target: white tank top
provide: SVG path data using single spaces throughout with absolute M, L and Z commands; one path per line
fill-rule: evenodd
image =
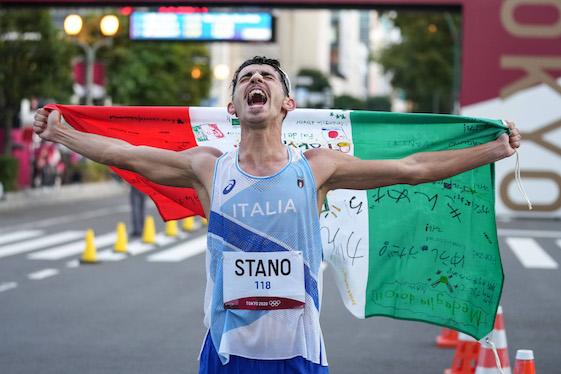
M 309 163 L 299 150 L 288 148 L 289 162 L 282 170 L 273 175 L 265 177 L 250 176 L 238 167 L 238 150 L 228 152 L 217 160 L 215 172 L 208 231 L 207 272 L 207 285 L 205 299 L 205 324 L 209 329 L 213 343 L 223 363 L 228 362 L 230 355 L 256 359 L 285 359 L 301 356 L 316 364 L 327 365 L 324 344 L 319 322 L 319 312 L 321 301 L 321 274 L 322 250 L 315 181 Z M 296 252 L 302 252 L 305 307 L 298 309 L 259 310 L 225 309 L 223 294 L 224 252 L 238 252 L 246 255 L 250 252 L 275 253 L 282 256 Z M 242 272 L 239 266 L 236 271 Z

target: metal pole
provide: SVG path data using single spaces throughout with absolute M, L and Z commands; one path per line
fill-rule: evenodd
M 444 15 L 451 33 L 452 38 L 453 42 L 453 78 L 452 87 L 453 109 L 453 114 L 457 115 L 460 113 L 459 94 L 461 62 L 460 59 L 461 50 L 460 39 L 460 33 L 457 28 L 451 15 L 449 12 L 445 12 Z
M 98 41 L 92 46 L 84 42 L 77 39 L 73 39 L 73 43 L 79 46 L 83 49 L 85 55 L 86 65 L 85 100 L 85 105 L 93 105 L 93 97 L 94 75 L 95 56 L 98 49 L 104 46 L 110 47 L 112 44 L 112 40 L 111 36 L 106 38 Z
M 93 92 L 94 71 L 95 55 L 95 51 L 92 47 L 88 46 L 86 50 L 86 75 L 85 98 L 85 105 L 93 105 Z

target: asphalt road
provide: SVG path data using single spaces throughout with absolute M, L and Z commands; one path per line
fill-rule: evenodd
M 181 232 L 182 238 L 165 238 L 165 225 L 150 202 L 148 212 L 155 217 L 158 245 L 148 248 L 133 240 L 128 242 L 137 252 L 133 255 L 117 257 L 111 254 L 110 244 L 99 245 L 97 249 L 102 261 L 92 265 L 79 265 L 77 261 L 85 245 L 85 230 L 93 229 L 97 240 L 110 241 L 118 222 L 130 223 L 127 194 L 102 199 L 32 206 L 0 213 L 0 372 L 8 374 L 25 373 L 197 373 L 197 356 L 206 331 L 203 325 L 203 302 L 205 282 L 204 253 L 195 247 L 187 258 L 155 256 L 190 242 L 194 248 L 198 238 L 206 234 L 204 225 L 193 232 Z M 506 277 L 502 301 L 511 368 L 517 348 L 534 349 L 536 369 L 540 373 L 555 373 L 560 371 L 561 283 L 561 222 L 556 219 L 498 221 L 502 259 Z M 331 373 L 383 373 L 387 374 L 440 373 L 451 366 L 455 349 L 436 348 L 435 337 L 441 333 L 441 327 L 415 322 L 399 321 L 386 318 L 356 319 L 344 308 L 330 272 L 326 270 L 321 316 Z M 533 249 L 530 259 L 546 254 L 544 262 L 530 263 L 514 251 L 520 246 Z M 56 249 L 69 251 L 57 256 Z

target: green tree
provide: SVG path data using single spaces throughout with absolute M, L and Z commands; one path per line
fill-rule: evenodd
M 128 17 L 119 17 L 120 26 L 111 48 L 100 49 L 99 60 L 104 60 L 107 64 L 106 72 L 107 76 L 106 85 L 107 94 L 112 97 L 113 102 L 123 105 L 183 105 L 188 106 L 199 105 L 201 100 L 207 98 L 210 91 L 212 80 L 212 72 L 208 64 L 210 58 L 208 49 L 204 44 L 196 43 L 153 41 L 134 41 L 129 39 L 129 22 Z M 92 16 L 85 19 L 91 34 L 98 33 L 100 16 Z M 194 68 L 198 69 L 201 75 L 194 79 L 191 73 Z M 93 35 L 98 38 L 103 36 Z
M 46 10 L 24 9 L 0 9 L 0 125 L 6 135 L 4 139 L 3 150 L 4 155 L 10 155 L 12 151 L 12 144 L 11 133 L 13 121 L 20 107 L 21 100 L 25 98 L 36 97 L 52 98 L 58 101 L 66 101 L 72 92 L 72 80 L 69 59 L 69 48 L 62 31 L 55 28 L 52 24 L 50 12 Z
M 302 68 L 297 75 L 297 80 L 296 89 L 305 89 L 308 95 L 310 95 L 307 100 L 306 107 L 311 108 L 325 108 L 331 105 L 326 101 L 331 94 L 331 86 L 327 77 L 320 70 L 308 68 Z M 306 84 L 302 84 L 303 80 L 308 81 Z
M 391 97 L 387 96 L 374 96 L 372 97 L 368 97 L 365 102 L 365 108 L 366 110 L 375 111 L 391 111 L 392 107 Z
M 358 110 L 365 110 L 365 102 L 360 99 L 350 95 L 342 95 L 334 97 L 334 101 L 333 108 L 335 109 Z
M 390 45 L 382 50 L 377 57 L 386 72 L 393 74 L 392 85 L 403 90 L 407 99 L 413 103 L 413 111 L 424 112 L 452 113 L 454 104 L 453 90 L 454 68 L 454 43 L 455 31 L 461 29 L 461 14 L 448 15 L 441 13 L 399 13 L 393 22 L 401 31 L 402 39 L 400 43 Z

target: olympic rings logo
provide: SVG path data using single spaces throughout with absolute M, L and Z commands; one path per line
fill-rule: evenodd
M 281 301 L 279 300 L 270 300 L 269 303 L 270 306 L 275 308 L 279 306 L 281 303 Z

